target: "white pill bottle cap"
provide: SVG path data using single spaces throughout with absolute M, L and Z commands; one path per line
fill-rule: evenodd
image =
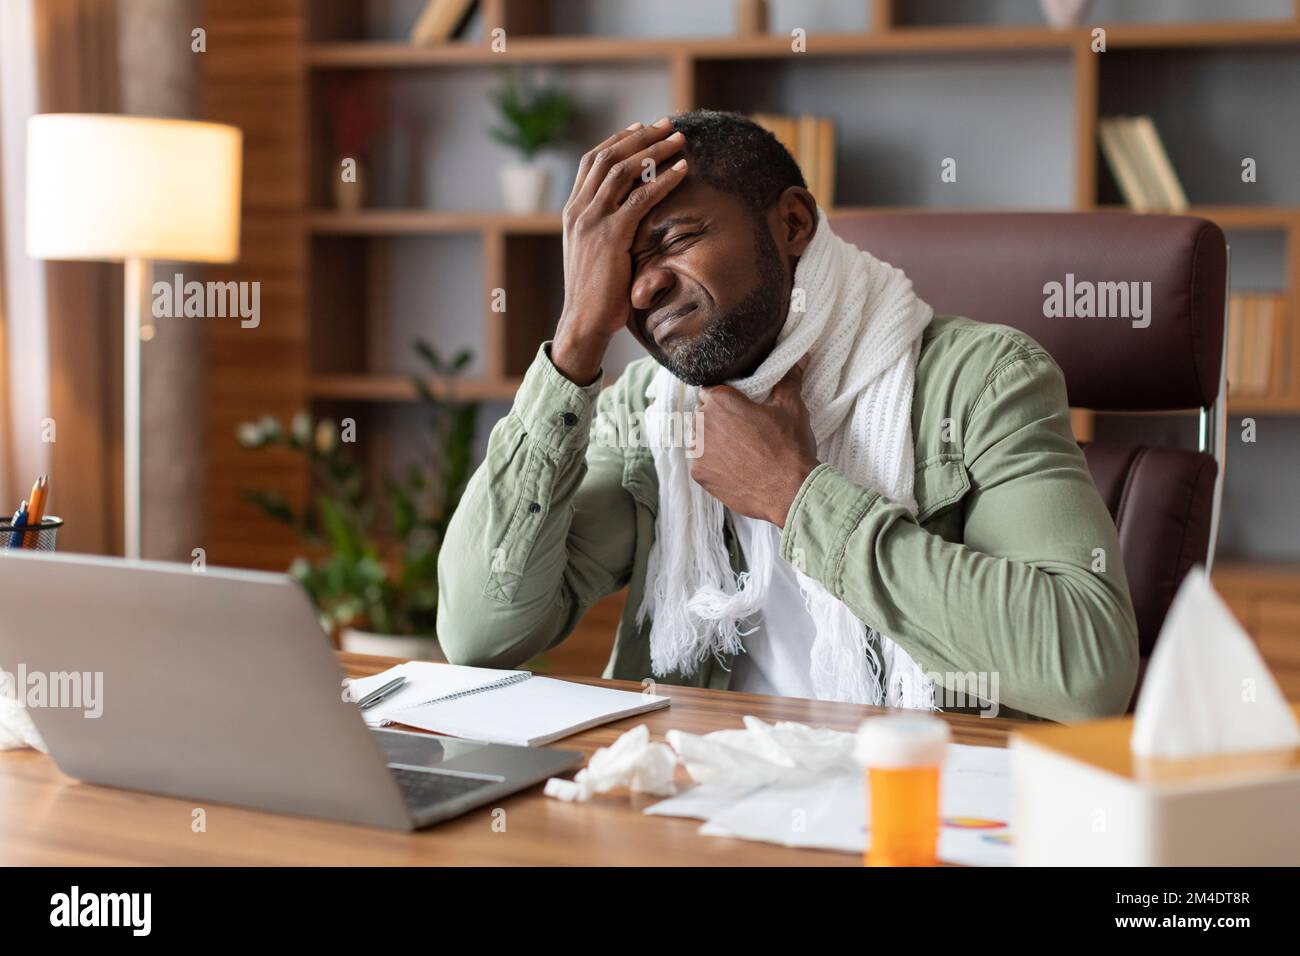
M 885 769 L 901 769 L 939 766 L 944 761 L 950 738 L 949 725 L 940 718 L 925 714 L 904 714 L 869 718 L 861 724 L 857 734 L 855 753 L 856 759 L 866 767 Z

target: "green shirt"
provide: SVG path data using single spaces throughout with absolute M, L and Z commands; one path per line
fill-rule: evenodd
M 782 554 L 845 603 L 864 622 L 891 638 L 944 687 L 975 691 L 977 674 L 996 690 L 1001 714 L 1069 721 L 1123 713 L 1135 685 L 1138 657 L 1136 626 L 1115 529 L 1072 434 L 1063 376 L 1049 354 L 1016 329 L 937 315 L 924 334 L 913 398 L 916 516 L 823 463 L 803 482 L 781 533 Z M 658 506 L 656 471 L 640 425 L 648 386 L 658 367 L 650 358 L 631 364 L 612 388 L 580 387 L 561 376 L 551 363 L 546 344 L 528 370 L 509 414 L 492 429 L 485 460 L 468 485 L 441 552 L 438 636 L 449 661 L 497 668 L 516 666 L 563 641 L 592 603 L 627 586 L 626 607 L 604 676 L 726 689 L 730 679 L 730 659 L 709 657 L 693 675 L 653 675 L 650 666 L 649 623 L 637 624 Z M 743 566 L 729 517 L 726 530 L 734 568 Z

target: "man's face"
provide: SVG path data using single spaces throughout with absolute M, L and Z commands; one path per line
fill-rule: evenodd
M 768 355 L 784 323 L 788 307 L 788 265 L 780 253 L 765 217 L 756 217 L 743 202 L 690 176 L 645 216 L 634 238 L 630 330 L 659 363 L 687 384 L 709 386 L 749 374 Z

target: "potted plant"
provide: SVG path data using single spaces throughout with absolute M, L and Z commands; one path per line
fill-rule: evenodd
M 437 566 L 441 544 L 470 474 L 479 403 L 446 400 L 435 395 L 423 377 L 413 379 L 422 405 L 428 412 L 427 462 L 410 467 L 403 476 L 382 480 L 382 493 L 371 487 L 338 423 L 299 412 L 287 428 L 271 416 L 239 425 L 237 436 L 244 448 L 264 450 L 281 449 L 307 458 L 316 492 L 310 506 L 296 512 L 278 491 L 246 490 L 243 497 L 269 516 L 295 528 L 311 551 L 293 562 L 289 573 L 303 584 L 318 609 L 323 626 L 338 637 L 343 650 L 413 659 L 443 659 L 436 640 L 438 593 Z M 415 348 L 433 374 L 449 384 L 469 363 L 467 351 L 446 362 L 430 344 L 420 341 Z
M 495 140 L 521 153 L 524 162 L 503 165 L 499 173 L 505 208 L 512 213 L 535 213 L 545 208 L 550 178 L 548 169 L 536 161 L 542 149 L 561 143 L 567 135 L 576 110 L 576 103 L 569 94 L 555 87 L 524 84 L 514 72 L 505 75 L 502 87 L 492 94 L 501 122 L 490 131 Z

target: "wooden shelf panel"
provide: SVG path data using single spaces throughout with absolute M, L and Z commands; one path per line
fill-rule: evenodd
M 495 231 L 510 234 L 558 234 L 561 227 L 561 214 L 548 212 L 522 215 L 496 211 L 447 211 L 412 209 L 395 210 L 365 210 L 353 213 L 319 210 L 308 214 L 307 221 L 309 230 L 316 235 L 379 235 L 467 234 Z
M 1300 561 L 1275 561 L 1225 558 L 1214 563 L 1213 576 L 1217 583 L 1221 581 L 1237 587 L 1250 587 L 1257 590 L 1282 591 L 1300 598 Z
M 319 400 L 351 400 L 373 402 L 415 402 L 419 397 L 409 377 L 397 375 L 369 374 L 313 375 L 308 384 L 310 397 Z M 464 378 L 455 380 L 428 379 L 427 383 L 434 394 L 441 398 L 474 401 L 512 400 L 521 383 L 521 379 L 507 379 L 501 380 Z
M 1284 229 L 1300 221 L 1300 207 L 1274 206 L 1224 205 L 1197 205 L 1189 208 L 1187 214 L 1206 218 L 1228 229 L 1276 228 Z
M 576 63 L 670 61 L 682 56 L 709 60 L 790 58 L 804 56 L 856 56 L 955 52 L 996 54 L 1022 50 L 1037 51 L 1066 50 L 1082 40 L 1084 32 L 1034 27 L 1010 28 L 928 28 L 891 31 L 887 33 L 810 34 L 806 52 L 795 53 L 788 35 L 686 38 L 527 37 L 510 39 L 504 55 L 478 43 L 453 43 L 429 48 L 400 43 L 374 42 L 315 43 L 308 46 L 307 63 L 317 69 L 381 69 L 500 64 L 504 60 L 545 63 Z
M 508 235 L 559 235 L 562 228 L 561 213 L 554 212 L 520 215 L 497 211 L 449 211 L 405 209 L 401 210 L 368 210 L 352 213 L 318 210 L 308 214 L 307 222 L 310 232 L 317 235 L 375 235 L 469 234 L 492 231 Z M 1069 208 L 1048 209 L 971 207 L 883 206 L 836 206 L 827 213 L 832 218 L 863 213 L 888 214 L 921 213 L 973 213 L 1071 212 Z M 1241 211 L 1239 218 L 1256 218 L 1285 225 L 1294 217 L 1300 219 L 1300 211 L 1278 210 Z M 1187 214 L 1204 215 L 1198 208 Z M 1119 207 L 1107 207 L 1115 211 L 1126 211 Z
M 1300 22 L 1293 20 L 1254 21 L 1153 24 L 1128 23 L 1105 25 L 1108 48 L 1195 47 L 1218 47 L 1244 45 L 1274 45 L 1300 42 Z M 1087 26 L 1085 32 L 1095 27 Z
M 698 59 L 763 59 L 800 56 L 858 56 L 937 53 L 992 53 L 1063 50 L 1090 43 L 1092 29 L 1105 28 L 1108 48 L 1211 47 L 1300 43 L 1300 22 L 1281 20 L 1174 24 L 1102 24 L 1063 29 L 1040 26 L 979 27 L 904 27 L 876 33 L 810 34 L 805 53 L 793 53 L 789 37 L 782 35 L 663 38 L 547 37 L 528 36 L 509 39 L 506 53 L 495 53 L 485 43 L 457 42 L 425 48 L 405 43 L 365 41 L 308 44 L 306 58 L 309 67 L 320 69 L 360 69 L 415 68 L 495 65 L 506 59 L 517 62 L 572 63 L 671 61 L 682 56 Z
M 1288 396 L 1243 396 L 1239 398 L 1229 398 L 1228 415 L 1300 415 L 1300 398 Z
M 1208 219 L 1227 229 L 1285 229 L 1300 221 L 1300 207 L 1265 205 L 1256 206 L 1246 205 L 1191 205 L 1186 211 L 1177 213 L 1156 211 L 1141 214 L 1160 215 L 1185 215 Z M 1125 206 L 1115 205 L 1098 206 L 1098 211 L 1134 212 Z
M 405 43 L 369 41 L 309 44 L 306 60 L 310 67 L 318 69 L 354 69 L 421 68 L 467 66 L 494 66 L 506 60 L 514 62 L 561 63 L 569 62 L 584 63 L 669 60 L 677 50 L 671 41 L 627 39 L 583 38 L 510 38 L 505 54 L 493 52 L 487 45 L 475 43 L 451 43 L 439 46 L 420 47 Z

